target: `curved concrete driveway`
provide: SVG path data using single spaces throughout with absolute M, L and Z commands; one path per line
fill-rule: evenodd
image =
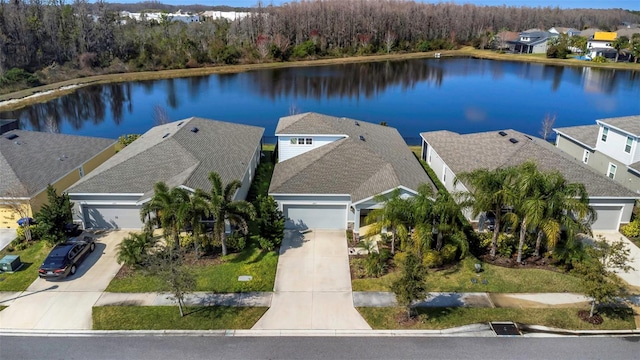
M 303 235 L 296 231 L 286 231 L 279 257 L 273 296 L 270 308 L 252 329 L 277 329 L 281 330 L 298 329 L 372 329 L 354 308 L 353 302 L 346 237 L 344 230 L 314 230 Z
M 128 235 L 128 231 L 113 231 L 96 236 L 96 250 L 86 258 L 78 268 L 76 274 L 61 280 L 49 281 L 38 279 L 31 284 L 27 290 L 19 294 L 14 298 L 3 301 L 1 305 L 11 305 L 0 313 L 0 328 L 5 329 L 92 329 L 92 308 L 121 267 L 116 261 L 116 247 L 124 237 Z

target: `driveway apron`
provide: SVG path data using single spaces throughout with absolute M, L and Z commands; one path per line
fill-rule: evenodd
M 294 231 L 286 231 L 282 246 L 281 246 L 271 307 L 252 329 L 277 329 L 281 330 L 298 329 L 372 329 L 354 308 L 352 293 L 346 237 L 344 230 L 314 230 L 304 234 Z
M 96 236 L 96 249 L 79 266 L 75 275 L 57 281 L 46 281 L 42 279 L 38 279 L 31 284 L 28 289 L 10 301 L 12 305 L 0 312 L 0 329 L 92 329 L 92 308 L 115 275 L 120 267 L 116 260 L 116 245 L 129 233 L 125 231 L 113 231 Z M 31 266 L 39 266 L 39 263 Z

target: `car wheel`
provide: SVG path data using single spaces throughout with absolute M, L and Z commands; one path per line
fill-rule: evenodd
M 95 243 L 91 243 L 90 246 L 90 250 L 92 253 L 95 249 Z
M 73 275 L 76 273 L 76 265 L 72 265 L 70 270 L 70 274 Z

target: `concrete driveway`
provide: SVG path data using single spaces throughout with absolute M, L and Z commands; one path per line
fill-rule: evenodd
M 4 249 L 7 245 L 16 238 L 16 229 L 8 229 L 2 228 L 4 229 L 0 229 L 0 250 Z
M 286 231 L 280 251 L 273 296 L 270 308 L 260 320 L 254 325 L 253 329 L 372 329 L 354 308 L 352 294 L 346 236 L 343 230 L 314 230 L 305 234 L 294 231 Z
M 4 300 L 0 305 L 11 305 L 0 313 L 0 327 L 6 329 L 92 329 L 92 308 L 120 268 L 116 260 L 116 246 L 129 233 L 125 231 L 114 231 L 96 235 L 96 250 L 90 254 L 78 268 L 76 274 L 60 280 L 48 281 L 39 278 L 31 284 L 27 290 L 12 298 Z
M 618 272 L 618 276 L 635 288 L 640 292 L 640 248 L 619 232 L 615 231 L 594 231 L 594 236 L 597 239 L 599 235 L 603 236 L 607 242 L 612 242 L 622 240 L 630 251 L 630 264 L 633 268 L 633 270 L 626 272 Z

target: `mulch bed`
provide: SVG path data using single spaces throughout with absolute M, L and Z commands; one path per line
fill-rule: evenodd
M 503 257 L 497 256 L 493 259 L 489 254 L 485 254 L 478 257 L 484 262 L 493 265 L 509 268 L 515 268 L 538 269 L 547 270 L 557 272 L 563 272 L 563 270 L 559 268 L 554 264 L 552 259 L 541 257 L 533 257 L 525 258 L 521 264 L 516 261 L 516 255 L 510 258 Z
M 594 316 L 590 317 L 590 311 L 588 310 L 579 310 L 577 314 L 580 319 L 591 324 L 595 325 L 599 325 L 603 323 L 603 319 L 598 313 L 594 314 Z

